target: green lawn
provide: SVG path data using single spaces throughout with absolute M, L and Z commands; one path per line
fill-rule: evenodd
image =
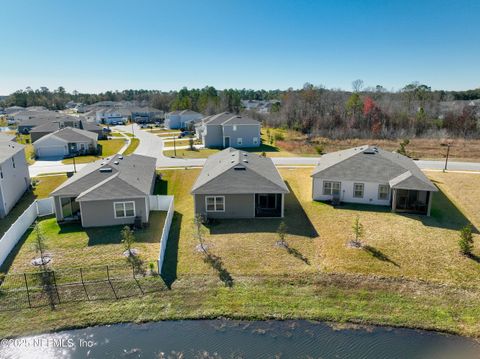
M 135 151 L 138 146 L 140 142 L 138 138 L 131 138 L 131 140 L 130 144 L 124 152 L 123 155 L 126 155 L 124 156 L 131 154 Z
M 46 176 L 36 177 L 32 179 L 36 184 L 32 192 L 27 192 L 19 201 L 11 211 L 6 217 L 0 220 L 0 236 L 2 236 L 5 232 L 11 225 L 25 210 L 36 199 L 40 199 L 48 197 L 53 190 L 68 178 L 64 175 L 57 175 L 53 176 Z
M 17 134 L 17 142 L 25 145 L 25 154 L 26 160 L 28 164 L 33 164 L 35 161 L 35 151 L 33 146 L 31 143 L 31 139 L 30 135 L 19 134 L 18 136 Z
M 479 235 L 475 234 L 475 256 L 471 258 L 461 256 L 457 249 L 458 231 L 472 214 L 469 205 L 462 213 L 442 191 L 434 197 L 431 218 L 391 213 L 388 209 L 374 206 L 342 206 L 336 209 L 328 204 L 311 201 L 311 168 L 281 168 L 280 172 L 292 192 L 285 199 L 285 222 L 287 226 L 287 240 L 290 250 L 276 246 L 279 219 L 237 220 L 219 220 L 203 228 L 206 243 L 214 261 L 206 261 L 198 250 L 193 227 L 193 201 L 189 191 L 199 173 L 199 169 L 161 171 L 163 180 L 157 184 L 156 191 L 175 195 L 175 211 L 162 275 L 171 290 L 135 298 L 112 301 L 96 301 L 61 304 L 54 312 L 46 308 L 17 312 L 0 312 L 0 336 L 66 327 L 92 325 L 125 321 L 221 317 L 263 319 L 298 318 L 412 327 L 439 330 L 480 337 L 480 266 L 476 259 L 480 254 Z M 55 222 L 43 221 L 50 240 L 55 257 L 67 264 L 66 257 L 76 265 L 81 263 L 104 264 L 118 259 L 118 243 L 107 243 L 116 238 L 117 229 L 101 235 L 75 230 L 61 230 Z M 352 238 L 352 225 L 357 214 L 365 230 L 364 243 L 369 250 L 348 248 L 345 243 Z M 32 253 L 25 243 L 14 260 L 12 269 L 24 270 Z M 469 191 L 477 196 L 480 187 L 472 185 Z M 476 183 L 478 177 L 470 176 L 463 181 Z M 102 238 L 100 243 L 90 243 L 90 237 Z M 92 258 L 85 253 L 96 253 Z
M 95 156 L 91 155 L 85 156 L 78 156 L 74 159 L 76 163 L 86 163 L 98 160 L 99 159 L 115 155 L 125 144 L 125 139 L 112 139 L 110 140 L 99 140 L 98 143 L 101 149 L 100 153 Z M 73 164 L 73 158 L 63 159 L 62 163 L 67 164 Z

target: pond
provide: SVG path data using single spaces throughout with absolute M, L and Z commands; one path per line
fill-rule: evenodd
M 262 321 L 256 322 L 221 320 L 199 320 L 197 321 L 170 321 L 141 324 L 120 324 L 108 326 L 101 326 L 21 338 L 7 342 L 2 342 L 0 349 L 0 358 L 203 358 L 357 358 L 456 358 L 478 358 L 480 354 L 480 346 L 475 342 L 466 338 L 430 332 L 406 329 L 397 329 L 385 327 L 337 328 L 325 323 L 302 321 Z

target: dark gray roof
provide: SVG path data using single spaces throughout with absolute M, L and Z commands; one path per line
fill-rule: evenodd
M 12 141 L 0 141 L 0 163 L 2 163 L 6 160 L 10 158 L 19 152 L 24 150 L 25 146 Z
M 436 187 L 423 173 L 411 159 L 400 154 L 386 151 L 376 147 L 366 146 L 357 147 L 327 154 L 321 157 L 317 166 L 312 175 L 314 177 L 320 177 L 324 179 L 352 181 L 372 182 L 389 184 L 392 188 L 437 191 Z
M 132 155 L 124 157 L 117 155 L 107 159 L 97 161 L 88 165 L 53 191 L 51 195 L 55 196 L 62 195 L 77 197 L 77 201 L 88 201 L 118 199 L 137 198 L 150 194 L 153 178 L 155 175 L 156 159 L 151 157 L 132 154 Z
M 92 132 L 70 127 L 65 127 L 45 136 L 35 142 L 38 142 L 48 138 L 54 136 L 69 142 L 80 142 L 85 141 L 98 140 L 98 134 Z
M 229 112 L 225 112 L 207 117 L 202 120 L 202 124 L 212 125 L 210 124 L 221 125 L 246 125 L 244 124 L 260 125 L 260 122 L 249 117 L 231 113 Z
M 87 120 L 83 119 L 81 121 L 81 126 L 83 130 L 90 131 L 102 131 L 102 127 L 98 124 L 93 122 L 85 121 Z
M 255 154 L 242 151 L 231 148 L 226 149 L 211 156 L 207 160 L 191 191 L 192 194 L 242 194 L 265 193 L 289 193 L 288 189 L 277 169 L 270 158 L 263 157 Z
M 201 115 L 201 114 L 195 111 L 191 110 L 176 110 L 178 111 L 173 111 L 168 113 L 167 115 Z

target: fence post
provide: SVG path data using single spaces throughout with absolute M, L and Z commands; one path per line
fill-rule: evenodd
M 29 306 L 29 308 L 32 308 L 30 299 L 29 294 L 29 290 L 27 278 L 26 273 L 24 273 L 24 277 L 26 289 L 27 291 L 27 295 Z
M 87 292 L 83 277 L 82 267 L 80 267 L 80 273 L 82 285 L 84 289 L 87 299 L 87 300 L 91 300 L 89 298 L 88 292 Z
M 107 278 L 110 285 L 114 294 L 116 299 L 118 300 L 118 297 L 116 293 L 112 283 L 109 276 L 109 268 L 107 264 L 106 268 L 107 270 Z
M 59 304 L 61 303 L 61 301 L 59 295 L 58 289 L 56 281 L 55 271 L 52 270 L 52 274 L 54 283 L 55 289 L 57 296 Z

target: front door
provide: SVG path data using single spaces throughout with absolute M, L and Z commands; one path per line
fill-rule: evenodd
M 224 138 L 224 147 L 226 148 L 230 147 L 230 136 L 229 138 L 228 136 Z

